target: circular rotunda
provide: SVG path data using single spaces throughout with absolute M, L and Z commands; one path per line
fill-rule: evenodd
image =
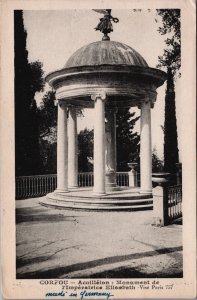
M 163 71 L 149 67 L 145 60 L 139 53 L 129 46 L 120 42 L 110 41 L 104 27 L 100 31 L 104 33 L 103 40 L 86 45 L 75 52 L 68 60 L 63 68 L 47 75 L 46 80 L 56 92 L 56 99 L 58 107 L 57 136 L 57 189 L 52 193 L 48 194 L 41 204 L 63 208 L 71 208 L 101 210 L 121 210 L 152 209 L 152 158 L 151 135 L 151 112 L 157 97 L 157 88 L 163 84 L 166 79 L 166 75 Z M 141 110 L 140 143 L 140 188 L 127 187 L 127 188 L 118 187 L 116 183 L 116 109 L 122 107 L 137 107 Z M 93 188 L 78 188 L 78 180 L 77 109 L 92 108 L 94 115 L 94 183 Z

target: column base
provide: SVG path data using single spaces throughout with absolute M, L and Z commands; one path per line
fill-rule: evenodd
M 144 189 L 141 189 L 139 193 L 142 194 L 148 194 L 152 195 L 152 189 L 146 189 L 148 190 Z
M 95 197 L 103 196 L 107 195 L 105 192 L 101 193 L 93 192 L 92 196 Z
M 68 186 L 69 191 L 71 189 L 77 189 L 78 187 L 78 185 L 74 185 L 76 186 Z
M 56 194 L 62 194 L 67 193 L 70 191 L 63 189 L 57 189 L 53 192 Z
M 108 183 L 107 185 L 106 183 L 106 191 L 110 191 L 108 192 L 113 191 L 118 191 L 122 189 L 116 184 L 114 184 L 112 183 L 113 184 Z

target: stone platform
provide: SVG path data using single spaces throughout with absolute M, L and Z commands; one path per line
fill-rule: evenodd
M 149 210 L 153 209 L 153 200 L 152 195 L 148 194 L 140 194 L 140 188 L 131 188 L 125 187 L 118 191 L 111 191 L 111 192 L 101 196 L 92 196 L 93 192 L 91 188 L 80 188 L 71 190 L 66 193 L 62 193 L 54 192 L 49 194 L 44 198 L 40 202 L 41 205 L 63 209 L 69 209 L 102 210 L 122 211 L 123 210 Z

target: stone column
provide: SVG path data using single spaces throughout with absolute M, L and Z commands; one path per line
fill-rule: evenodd
M 146 193 L 151 194 L 152 192 L 152 183 L 151 179 L 152 175 L 152 156 L 151 135 L 151 112 L 150 103 L 149 101 L 147 102 L 143 102 L 141 105 L 141 132 L 140 153 L 140 171 L 141 185 L 141 189 L 140 193 Z
M 68 128 L 68 187 L 71 188 L 77 188 L 78 186 L 78 149 L 77 130 L 77 120 L 76 109 L 74 108 L 69 108 Z
M 97 196 L 106 194 L 105 193 L 105 102 L 106 96 L 105 94 L 102 94 L 98 95 L 92 95 L 91 97 L 93 101 L 94 99 L 95 105 L 94 110 L 95 112 L 94 125 L 94 182 L 93 195 Z
M 56 192 L 60 192 L 65 193 L 63 192 L 68 192 L 68 151 L 67 130 L 67 106 L 59 101 L 58 107 L 58 111 L 57 132 L 57 188 Z
M 105 139 L 105 156 L 106 162 L 105 169 L 106 189 L 109 191 L 113 190 L 118 188 L 116 184 L 116 110 L 114 109 L 107 109 L 105 115 L 106 116 L 105 131 L 106 136 Z

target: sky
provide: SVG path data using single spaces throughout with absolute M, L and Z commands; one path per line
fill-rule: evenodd
M 76 50 L 85 45 L 102 39 L 102 34 L 94 29 L 97 25 L 102 15 L 92 10 L 78 10 L 45 10 L 33 11 L 29 10 L 24 11 L 24 24 L 27 31 L 27 42 L 28 58 L 30 62 L 38 60 L 42 62 L 45 75 L 58 69 L 63 68 L 69 58 Z M 110 35 L 111 40 L 125 43 L 133 48 L 142 55 L 150 67 L 155 68 L 158 63 L 158 56 L 163 54 L 163 50 L 165 47 L 165 37 L 160 34 L 157 30 L 160 24 L 160 18 L 156 16 L 155 9 L 149 12 L 146 10 L 139 12 L 134 12 L 131 10 L 118 10 L 114 9 L 111 16 L 119 18 L 119 23 L 113 23 L 114 30 Z M 152 148 L 156 148 L 159 157 L 163 158 L 163 133 L 161 127 L 164 123 L 164 112 L 165 90 L 166 86 L 165 84 L 157 90 L 158 93 L 157 100 L 154 107 L 151 111 L 152 123 Z M 93 111 L 90 109 L 84 112 L 85 117 L 78 120 L 78 131 L 86 127 L 93 128 Z M 181 112 L 180 101 L 176 101 L 178 136 L 180 158 L 181 160 L 181 139 L 182 134 L 180 118 Z M 178 78 L 176 86 L 176 99 L 179 99 L 181 95 L 180 83 Z M 43 94 L 36 94 L 37 103 L 39 103 Z M 137 121 L 135 130 L 140 131 L 140 121 Z M 139 110 L 134 108 L 136 115 L 141 114 Z

